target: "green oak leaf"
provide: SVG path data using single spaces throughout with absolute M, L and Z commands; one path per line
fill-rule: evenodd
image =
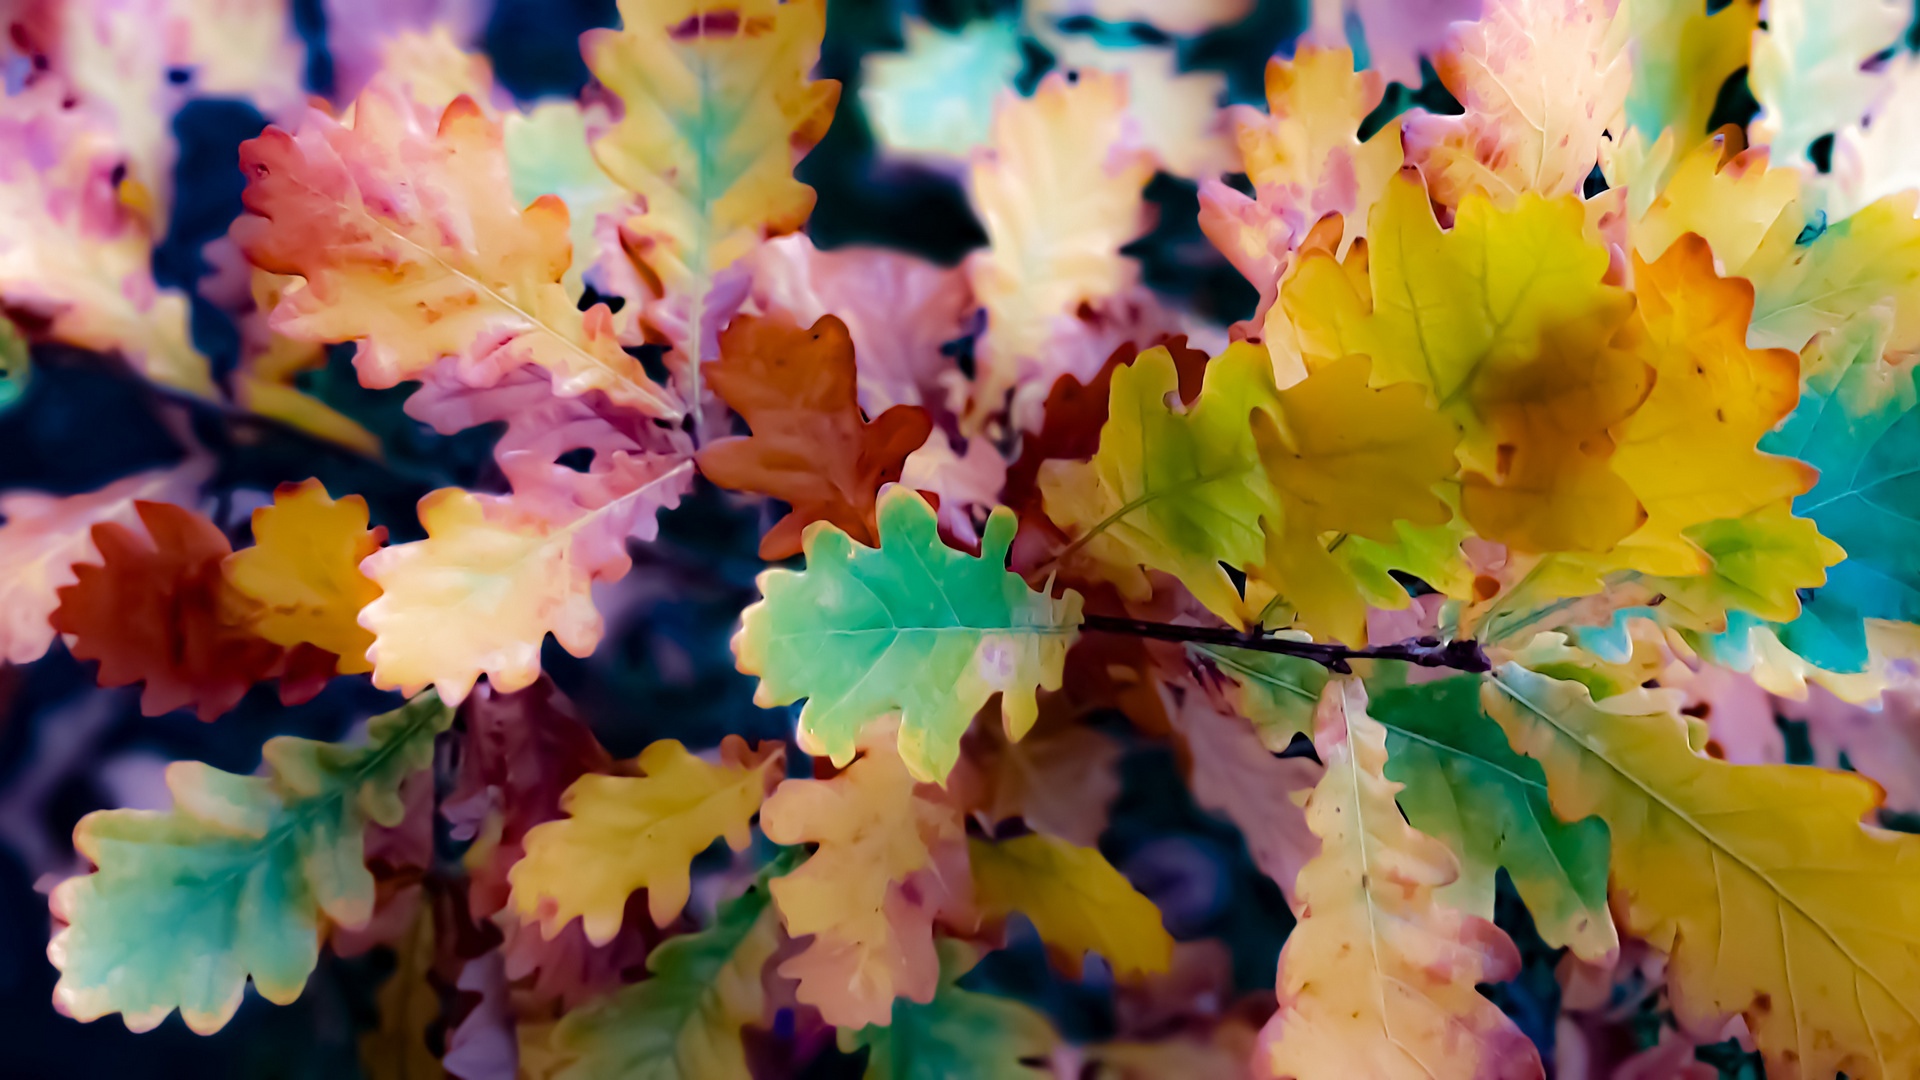
M 864 1080 L 949 1080 L 990 1077 L 999 1080 L 1044 1080 L 1054 1075 L 1046 1061 L 1060 1040 L 1046 1017 L 1031 1007 L 1014 1000 L 962 989 L 956 984 L 977 959 L 969 946 L 945 938 L 939 942 L 943 979 L 932 1001 L 923 1005 L 904 998 L 896 999 L 890 1026 L 871 1025 L 856 1031 L 841 1030 L 839 1039 L 842 1050 L 870 1049 Z
M 1238 648 L 1191 644 L 1192 651 L 1212 661 L 1222 674 L 1239 686 L 1238 711 L 1249 720 L 1264 746 L 1275 753 L 1285 750 L 1296 733 L 1312 735 L 1314 711 L 1330 674 L 1319 662 L 1300 657 Z
M 761 1021 L 766 1003 L 761 971 L 781 943 L 777 920 L 772 913 L 768 881 L 789 871 L 805 858 L 803 850 L 791 847 L 765 867 L 746 892 L 719 905 L 710 928 L 668 939 L 647 957 L 648 978 L 610 997 L 567 1014 L 555 1028 L 552 1045 L 564 1062 L 550 1080 L 752 1080 L 739 1033 L 744 1025 Z
M 1261 464 L 1248 418 L 1254 408 L 1278 408 L 1270 361 L 1259 347 L 1238 343 L 1207 365 L 1201 392 L 1189 410 L 1177 411 L 1177 367 L 1166 348 L 1153 348 L 1113 373 L 1108 415 L 1095 456 L 1087 462 L 1047 461 L 1040 470 L 1039 483 L 1048 517 L 1077 538 L 1074 544 L 1129 596 L 1143 596 L 1150 590 L 1140 565 L 1173 574 L 1216 616 L 1243 625 L 1242 596 L 1221 564 L 1242 568 L 1259 565 L 1266 555 L 1262 518 L 1282 521 L 1282 505 Z
M 52 896 L 53 911 L 68 924 L 54 938 L 48 953 L 61 974 L 54 996 L 70 1015 L 86 1021 L 117 1011 L 136 1032 L 153 1028 L 177 1006 L 190 1029 L 205 1034 L 223 1027 L 239 1006 L 249 974 L 263 997 L 283 1005 L 296 999 L 318 959 L 321 914 L 343 926 L 361 926 L 372 915 L 375 882 L 363 863 L 366 824 L 397 825 L 405 813 L 399 792 L 402 782 L 431 763 L 435 735 L 450 725 L 453 713 L 430 692 L 370 722 L 366 744 L 353 746 L 282 736 L 265 744 L 266 776 L 228 774 L 196 762 L 175 762 L 166 772 L 175 805 L 170 811 L 110 810 L 88 814 L 75 830 L 75 844 L 98 871 L 63 882 Z
M 1370 699 L 1369 713 L 1388 729 L 1387 777 L 1404 786 L 1397 799 L 1412 826 L 1447 843 L 1460 861 L 1460 877 L 1441 894 L 1462 910 L 1491 919 L 1494 911 L 1495 870 L 1505 867 L 1548 944 L 1571 947 L 1581 957 L 1595 961 L 1617 948 L 1617 935 L 1606 905 L 1610 834 L 1598 817 L 1565 824 L 1553 814 L 1541 765 L 1514 752 L 1498 724 L 1482 711 L 1479 678 L 1462 676 L 1382 690 Z
M 844 532 L 824 522 L 810 526 L 804 539 L 805 571 L 767 570 L 757 581 L 764 598 L 746 610 L 733 646 L 740 671 L 761 678 L 755 701 L 765 708 L 804 699 L 797 736 L 803 750 L 846 766 L 866 725 L 892 713 L 900 713 L 899 752 L 919 780 L 942 783 L 958 758 L 958 743 L 976 712 L 998 691 L 1010 737 L 1022 737 L 1037 717 L 1036 691 L 1060 687 L 1064 660 L 1081 620 L 1081 597 L 1069 589 L 1058 601 L 1033 591 L 1004 565 L 1016 527 L 1013 512 L 998 508 L 987 523 L 978 558 L 948 548 L 939 538 L 935 512 L 916 492 L 896 485 L 881 494 L 877 512 L 880 547 L 856 545 Z

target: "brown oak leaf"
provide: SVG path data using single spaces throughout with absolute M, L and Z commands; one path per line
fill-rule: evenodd
M 225 535 L 206 518 L 172 504 L 141 501 L 135 506 L 145 533 L 114 522 L 95 525 L 91 535 L 102 562 L 75 565 L 76 583 L 59 589 L 60 605 L 49 619 L 55 630 L 72 637 L 71 653 L 79 659 L 99 661 L 98 683 L 107 687 L 143 682 L 142 711 L 151 716 L 192 705 L 201 719 L 211 721 L 232 708 L 254 683 L 283 673 L 282 698 L 290 702 L 312 696 L 333 672 L 333 655 L 307 646 L 292 655 L 250 630 L 252 602 L 227 584 L 221 565 L 232 549 Z
M 748 423 L 752 435 L 713 441 L 698 456 L 699 469 L 719 486 L 767 495 L 787 502 L 793 509 L 763 536 L 760 555 L 772 561 L 799 553 L 803 529 L 813 521 L 828 521 L 861 543 L 876 547 L 875 502 L 879 487 L 899 479 L 905 459 L 926 440 L 933 426 L 927 411 L 917 406 L 895 405 L 867 423 L 858 407 L 854 348 L 847 327 L 837 318 L 826 315 L 804 330 L 782 313 L 761 318 L 739 317 L 720 338 L 720 359 L 707 366 L 707 378 L 717 394 Z

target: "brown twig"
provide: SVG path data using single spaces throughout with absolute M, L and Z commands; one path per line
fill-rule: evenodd
M 1422 637 L 1386 645 L 1355 648 L 1341 645 L 1280 639 L 1226 628 L 1200 627 L 1088 614 L 1084 619 L 1081 629 L 1179 642 L 1188 642 L 1300 657 L 1320 664 L 1339 674 L 1351 673 L 1349 661 L 1364 659 L 1398 660 L 1419 666 L 1479 673 L 1491 670 L 1491 664 L 1478 642 L 1470 639 L 1445 641 L 1432 637 Z

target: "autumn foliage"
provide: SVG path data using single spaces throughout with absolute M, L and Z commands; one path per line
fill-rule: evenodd
M 553 1080 L 866 1076 L 1486 1080 L 1724 1075 L 1897 1080 L 1920 1075 L 1920 373 L 1920 74 L 1902 5 L 1590 0 L 1311 4 L 1301 40 L 1231 82 L 1200 46 L 1258 23 L 1247 3 L 1029 3 L 955 26 L 913 18 L 843 97 L 826 0 L 620 0 L 618 24 L 580 39 L 587 91 L 524 102 L 447 28 L 395 30 L 370 15 L 334 99 L 308 98 L 284 67 L 285 7 L 140 0 L 165 48 L 101 34 L 139 21 L 105 0 L 52 0 L 19 17 L 0 146 L 0 410 L 37 364 L 106 364 L 179 446 L 176 461 L 76 493 L 0 493 L 0 658 L 14 666 L 75 661 L 150 717 L 190 709 L 217 738 L 260 718 L 311 735 L 304 702 L 353 710 L 330 738 L 274 736 L 248 774 L 175 760 L 141 806 L 87 813 L 50 895 L 55 1006 L 70 1018 L 220 1030 L 257 997 L 291 1003 L 329 959 L 378 955 L 360 1051 L 370 1075 Z M 272 121 L 237 150 L 245 191 L 197 315 L 167 274 L 174 73 L 254 102 Z M 946 261 L 854 243 L 900 223 L 821 228 L 851 180 L 798 168 L 838 123 L 887 160 L 860 182 L 938 185 L 973 211 Z M 210 311 L 233 324 L 224 354 L 202 324 Z

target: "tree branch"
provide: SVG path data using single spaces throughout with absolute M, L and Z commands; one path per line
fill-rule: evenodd
M 1231 629 L 1191 626 L 1087 614 L 1081 629 L 1171 641 L 1194 643 L 1300 657 L 1320 664 L 1339 674 L 1351 673 L 1349 660 L 1382 659 L 1402 661 L 1423 667 L 1445 668 L 1474 673 L 1491 671 L 1491 663 L 1477 641 L 1469 639 L 1445 641 L 1432 637 L 1423 637 L 1386 645 L 1355 648 L 1339 645 L 1281 639 Z

